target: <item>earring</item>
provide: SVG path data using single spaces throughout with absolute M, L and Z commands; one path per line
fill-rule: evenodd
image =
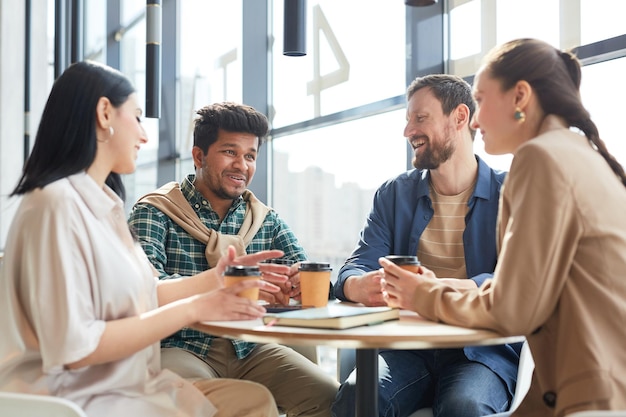
M 115 132 L 114 131 L 113 127 L 111 125 L 109 128 L 110 136 L 113 136 Z
M 515 120 L 519 121 L 519 123 L 521 123 L 525 122 L 525 120 L 526 116 L 524 111 L 519 107 L 516 107 L 516 109 L 514 115 Z

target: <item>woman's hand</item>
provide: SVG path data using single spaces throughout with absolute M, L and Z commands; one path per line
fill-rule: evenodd
M 436 279 L 435 274 L 431 271 L 424 267 L 420 266 L 418 273 L 413 273 L 402 268 L 390 261 L 384 258 L 379 258 L 379 263 L 382 267 L 383 278 L 381 282 L 381 287 L 384 298 L 389 306 L 405 309 L 413 310 L 413 295 L 419 285 L 429 279 Z
M 199 293 L 195 291 L 184 297 L 175 298 L 156 309 L 146 311 L 139 315 L 106 321 L 106 326 L 96 350 L 87 356 L 74 363 L 66 364 L 67 368 L 76 369 L 86 366 L 120 360 L 162 339 L 183 328 L 200 321 L 244 320 L 256 319 L 262 316 L 266 311 L 254 301 L 236 295 L 242 291 L 251 288 L 257 288 L 267 291 L 279 291 L 278 287 L 262 280 L 245 280 L 227 288 L 221 288 L 209 290 Z M 190 278 L 179 278 L 178 282 L 192 282 Z M 164 280 L 159 283 L 168 284 L 173 280 Z M 161 285 L 160 287 L 173 287 L 170 285 Z M 178 296 L 183 292 L 179 291 Z
M 279 291 L 279 288 L 272 284 L 262 280 L 245 280 L 229 287 L 215 290 L 191 297 L 192 311 L 193 322 L 204 321 L 247 320 L 252 320 L 260 317 L 266 312 L 265 308 L 246 298 L 237 296 L 237 294 L 246 289 L 255 288 L 271 292 Z
M 223 274 L 227 266 L 232 265 L 255 265 L 259 266 L 263 280 L 276 285 L 260 288 L 259 298 L 270 303 L 275 303 L 288 304 L 289 300 L 289 296 L 283 291 L 289 278 L 290 271 L 290 267 L 285 265 L 266 263 L 260 263 L 268 259 L 279 258 L 283 256 L 285 252 L 278 250 L 270 250 L 262 251 L 252 254 L 237 256 L 234 246 L 229 246 L 226 254 L 222 256 L 213 270 L 218 276 L 223 285 Z

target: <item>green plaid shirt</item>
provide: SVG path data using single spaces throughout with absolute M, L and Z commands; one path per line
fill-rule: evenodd
M 195 239 L 161 211 L 148 204 L 136 204 L 131 212 L 128 223 L 135 231 L 146 255 L 159 273 L 159 279 L 165 279 L 195 275 L 209 268 L 205 255 L 205 244 Z M 247 203 L 240 197 L 234 201 L 225 218 L 220 222 L 218 215 L 211 207 L 210 203 L 192 186 L 196 176 L 191 174 L 181 182 L 181 191 L 205 226 L 221 233 L 233 235 L 238 233 L 244 218 Z M 275 211 L 271 210 L 267 215 L 263 224 L 246 249 L 247 253 L 255 253 L 262 250 L 277 249 L 284 251 L 286 258 L 301 262 L 306 259 L 305 251 L 299 244 L 294 234 L 283 220 L 279 218 Z M 208 355 L 213 336 L 188 328 L 187 327 L 161 341 L 161 347 L 177 347 L 189 351 L 202 358 Z M 256 344 L 233 339 L 233 345 L 238 358 L 245 358 Z

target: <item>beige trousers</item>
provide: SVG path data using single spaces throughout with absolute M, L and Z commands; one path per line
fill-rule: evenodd
M 274 399 L 268 389 L 259 384 L 247 381 L 228 379 L 195 380 L 194 384 L 211 402 L 217 409 L 217 413 L 214 417 L 278 417 L 279 415 Z
M 239 360 L 229 339 L 215 338 L 212 342 L 208 357 L 201 359 L 185 350 L 174 348 L 161 349 L 161 357 L 162 367 L 173 371 L 184 378 L 196 380 L 203 379 L 223 378 L 240 379 L 255 382 L 267 387 L 273 396 L 279 409 L 290 417 L 329 417 L 332 404 L 339 386 L 338 382 L 323 372 L 321 368 L 290 348 L 276 344 L 259 344 L 246 358 Z

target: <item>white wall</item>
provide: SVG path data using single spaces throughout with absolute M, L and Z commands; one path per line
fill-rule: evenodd
M 9 224 L 14 214 L 16 206 L 15 202 L 8 200 L 8 195 L 16 184 L 22 165 L 24 126 L 24 93 L 23 89 L 24 59 L 24 19 L 18 18 L 25 15 L 24 3 L 11 0 L 0 0 L 0 248 L 4 247 Z
M 17 183 L 23 164 L 23 140 L 25 131 L 24 100 L 25 36 L 25 5 L 23 1 L 7 0 L 0 0 L 0 252 L 4 247 L 9 226 L 19 202 L 16 198 L 8 199 L 9 194 Z M 31 78 L 31 113 L 29 118 L 28 127 L 33 142 L 38 121 L 50 87 L 48 71 L 47 22 L 48 0 L 32 0 L 32 23 Z

